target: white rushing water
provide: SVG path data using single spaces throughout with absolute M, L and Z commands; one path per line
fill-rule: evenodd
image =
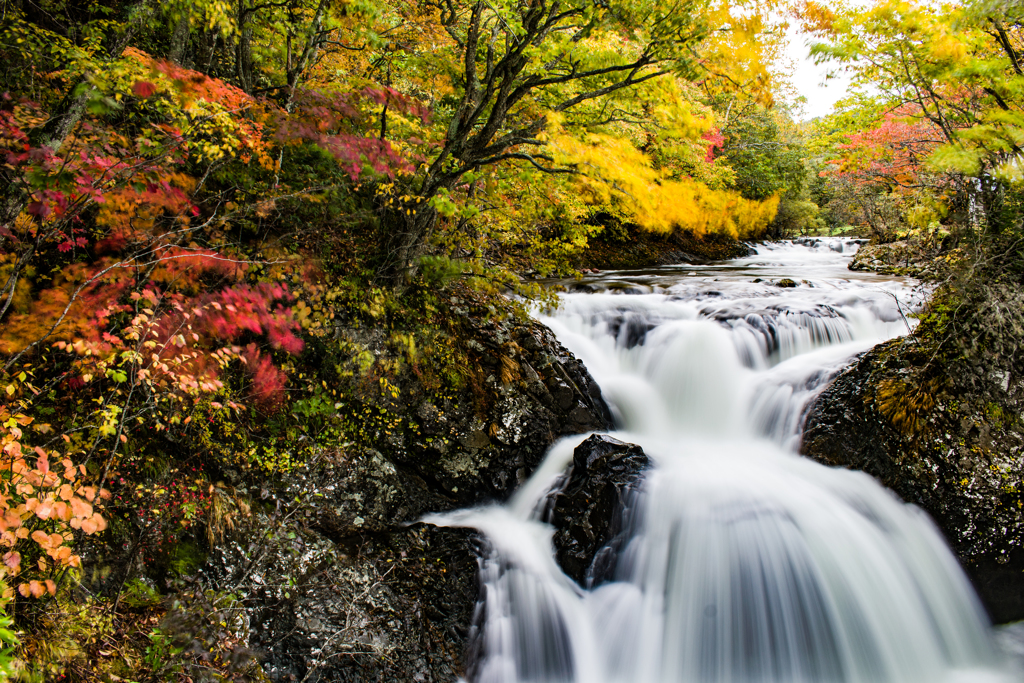
M 611 580 L 583 589 L 562 573 L 554 559 L 551 528 L 536 519 L 534 509 L 569 463 L 584 435 L 557 443 L 529 482 L 506 505 L 463 511 L 430 520 L 440 524 L 476 527 L 493 548 L 482 564 L 483 599 L 478 610 L 472 678 L 479 683 L 959 683 L 1015 680 L 998 653 L 984 612 L 956 561 L 931 521 L 917 509 L 902 503 L 865 474 L 821 466 L 796 454 L 807 404 L 854 354 L 910 329 L 904 314 L 921 302 L 910 282 L 845 270 L 853 244 L 834 240 L 806 245 L 784 243 L 759 247 L 757 255 L 713 267 L 678 267 L 594 275 L 581 284 L 590 291 L 564 294 L 561 307 L 540 317 L 585 364 L 599 384 L 620 428 L 615 437 L 641 445 L 654 462 L 637 496 Z M 776 287 L 780 278 L 796 279 L 797 287 Z

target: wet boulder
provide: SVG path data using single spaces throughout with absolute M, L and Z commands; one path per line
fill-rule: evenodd
M 554 539 L 559 564 L 566 573 L 581 585 L 591 587 L 610 577 L 620 541 L 625 538 L 627 529 L 637 521 L 634 514 L 635 502 L 644 472 L 649 464 L 648 457 L 639 446 L 623 442 L 607 435 L 594 434 L 578 446 L 574 453 L 572 465 L 564 486 L 555 498 L 548 520 L 556 527 Z
M 1020 484 L 1024 471 L 1024 381 L 1019 369 L 1005 357 L 974 364 L 963 358 L 943 359 L 940 371 L 930 376 L 920 369 L 933 357 L 917 338 L 895 339 L 865 354 L 839 376 L 814 402 L 807 417 L 801 452 L 824 464 L 866 471 L 906 501 L 922 508 L 934 519 L 958 557 L 994 622 L 1004 623 L 1024 618 L 1024 507 Z

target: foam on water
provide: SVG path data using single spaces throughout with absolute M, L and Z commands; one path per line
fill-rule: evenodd
M 479 528 L 491 544 L 481 570 L 484 597 L 474 629 L 470 677 L 481 683 L 692 683 L 957 683 L 1013 680 L 996 648 L 983 609 L 932 521 L 861 473 L 827 468 L 796 455 L 803 419 L 809 403 L 855 354 L 910 329 L 905 315 L 922 300 L 912 282 L 851 273 L 844 268 L 855 246 L 844 240 L 764 245 L 755 255 L 716 267 L 679 267 L 587 278 L 588 293 L 564 294 L 560 309 L 537 314 L 585 364 L 597 380 L 620 428 L 617 437 L 641 445 L 656 463 L 644 481 L 615 564 L 614 580 L 584 589 L 563 574 L 554 559 L 551 528 L 537 519 L 541 502 L 567 466 L 582 435 L 557 443 L 531 480 L 507 504 L 434 517 L 432 523 Z M 801 279 L 798 287 L 780 288 L 774 283 L 782 278 Z

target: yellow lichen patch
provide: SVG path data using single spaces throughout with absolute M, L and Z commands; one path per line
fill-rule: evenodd
M 500 358 L 501 370 L 501 379 L 503 384 L 508 384 L 519 379 L 521 375 L 519 364 L 513 359 L 503 354 Z
M 900 380 L 883 380 L 879 384 L 876 396 L 876 404 L 880 412 L 902 433 L 909 436 L 919 433 L 925 426 L 929 413 L 935 408 L 935 400 L 933 394 L 935 389 L 932 382 L 921 384 L 913 384 Z

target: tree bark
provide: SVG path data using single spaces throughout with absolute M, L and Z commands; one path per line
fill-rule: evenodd
M 177 64 L 184 67 L 188 67 L 184 59 L 191 34 L 190 9 L 186 6 L 183 11 L 182 15 L 177 22 L 172 35 L 168 59 Z
M 246 7 L 246 0 L 239 1 L 238 23 L 239 38 L 236 48 L 236 73 L 241 89 L 248 94 L 252 93 L 254 85 L 252 42 L 254 31 L 252 20 L 253 10 Z
M 378 277 L 393 289 L 402 289 L 409 277 L 415 273 L 415 261 L 423 255 L 428 238 L 438 219 L 437 211 L 422 201 L 417 209 L 413 209 L 411 214 L 406 213 L 403 207 L 388 209 L 383 212 L 380 223 L 381 227 L 382 263 L 377 269 Z

